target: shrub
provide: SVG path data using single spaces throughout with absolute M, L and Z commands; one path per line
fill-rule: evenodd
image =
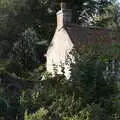
M 24 120 L 45 120 L 43 119 L 45 115 L 46 115 L 48 111 L 43 108 L 40 108 L 40 109 L 35 112 L 36 113 L 28 114 L 27 110 L 25 113 Z
M 103 108 L 98 104 L 92 103 L 94 104 L 88 105 L 86 106 L 88 107 L 86 107 L 79 112 L 78 114 L 71 117 L 67 117 L 63 119 L 66 120 L 111 120 L 111 116 L 107 115 Z
M 6 71 L 10 73 L 14 73 L 19 76 L 21 75 L 23 68 L 22 70 L 22 65 L 16 61 L 8 61 L 8 62 L 5 67 Z
M 107 55 L 102 53 L 102 50 L 98 50 L 96 48 L 92 48 L 88 46 L 87 48 L 80 48 L 80 50 L 74 52 L 76 62 L 72 65 L 71 76 L 70 80 L 66 80 L 63 76 L 56 75 L 55 77 L 50 77 L 50 75 L 44 72 L 44 66 L 42 69 L 41 67 L 37 68 L 32 72 L 29 72 L 28 78 L 35 82 L 35 86 L 31 88 L 23 90 L 20 99 L 20 106 L 19 111 L 24 113 L 25 110 L 25 119 L 31 120 L 32 118 L 35 119 L 54 120 L 52 119 L 61 120 L 114 120 L 118 120 L 119 118 L 119 111 L 120 113 L 119 104 L 119 94 L 118 87 L 117 82 L 118 84 L 118 78 L 116 77 L 116 73 L 111 73 L 111 69 L 107 70 L 106 67 L 107 65 L 110 69 L 111 64 L 110 62 L 111 60 L 115 60 L 118 58 L 112 56 L 108 54 Z M 42 115 L 41 110 L 41 108 L 44 108 L 45 112 L 47 110 L 46 114 Z M 45 79 L 41 79 L 41 73 L 44 73 L 44 78 Z M 119 68 L 115 70 L 118 72 Z
M 21 64 L 24 71 L 29 70 L 31 70 L 35 68 L 38 61 L 36 57 L 35 46 L 36 42 L 38 42 L 38 40 L 39 40 L 35 31 L 33 30 L 35 29 L 29 28 L 24 31 L 26 32 L 23 32 L 19 40 L 19 41 L 16 42 L 13 47 L 12 54 L 12 58 L 11 56 L 12 60 L 13 60 L 17 61 L 20 65 Z
M 0 96 L 0 116 L 5 114 L 7 112 L 8 108 L 8 104 L 4 98 L 3 100 Z
M 117 86 L 118 79 L 115 76 L 115 74 L 108 74 L 106 70 L 106 66 L 108 61 L 116 59 L 116 58 L 102 54 L 103 55 L 99 54 L 99 51 L 95 48 L 87 47 L 87 48 L 77 51 L 75 51 L 75 57 L 76 61 L 72 66 L 72 70 L 71 79 L 67 80 L 63 77 L 65 76 L 60 76 L 58 75 L 52 78 L 47 76 L 50 76 L 46 74 L 46 76 L 39 84 L 37 83 L 33 90 L 31 90 L 25 91 L 21 97 L 21 105 L 23 108 L 23 110 L 28 110 L 28 112 L 35 113 L 39 108 L 43 107 L 48 111 L 44 119 L 47 120 L 54 120 L 52 119 L 61 120 L 112 120 L 116 120 L 119 113 L 117 106 L 118 102 L 114 102 L 113 98 L 119 94 Z M 36 79 L 36 75 L 32 77 L 32 79 Z

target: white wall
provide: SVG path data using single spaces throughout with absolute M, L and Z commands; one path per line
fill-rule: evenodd
M 57 72 L 57 74 L 62 74 L 61 69 L 62 71 L 61 65 L 64 66 L 65 71 L 65 75 L 68 79 L 70 75 L 70 73 L 69 68 L 70 70 L 70 65 L 65 62 L 69 53 L 72 49 L 73 47 L 73 43 L 72 43 L 68 34 L 64 28 L 61 28 L 61 30 L 57 29 L 54 36 L 52 41 L 48 49 L 46 57 L 47 57 L 47 61 L 46 68 L 47 66 L 47 71 L 53 74 L 55 73 L 54 69 L 56 68 Z

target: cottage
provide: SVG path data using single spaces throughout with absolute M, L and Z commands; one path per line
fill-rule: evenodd
M 62 74 L 61 65 L 63 66 L 65 71 L 65 75 L 69 78 L 70 74 L 69 68 L 70 70 L 70 66 L 69 64 L 65 62 L 69 53 L 73 48 L 77 48 L 79 47 L 81 43 L 86 43 L 91 42 L 91 41 L 100 39 L 100 37 L 106 39 L 106 41 L 111 40 L 113 39 L 113 35 L 111 31 L 110 33 L 111 30 L 103 29 L 104 28 L 88 27 L 82 27 L 73 23 L 72 22 L 72 11 L 69 7 L 68 8 L 66 3 L 61 3 L 61 11 L 60 9 L 57 13 L 57 27 L 53 38 L 51 42 L 46 55 L 47 61 L 46 65 L 47 69 L 47 71 L 53 74 L 54 74 L 54 68 L 56 68 L 58 74 Z

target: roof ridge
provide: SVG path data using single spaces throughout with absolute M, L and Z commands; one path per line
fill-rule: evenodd
M 113 31 L 113 30 L 109 28 L 105 28 L 97 26 L 93 26 L 83 27 L 78 24 L 70 24 L 66 26 L 63 27 L 66 28 L 73 27 L 80 28 L 84 28 L 93 29 L 97 29 L 108 30 Z

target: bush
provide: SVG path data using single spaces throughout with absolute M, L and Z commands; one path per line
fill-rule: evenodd
M 22 65 L 16 61 L 8 61 L 8 62 L 5 68 L 7 72 L 11 73 L 15 73 L 16 75 L 20 76 L 23 70 L 22 67 Z
M 8 104 L 6 100 L 1 98 L 0 96 L 0 116 L 5 114 L 7 112 L 8 108 Z
M 120 72 L 117 65 L 115 65 L 115 72 L 112 72 L 111 65 L 112 65 L 110 61 L 115 60 L 120 57 L 114 57 L 110 55 L 103 54 L 95 48 L 88 47 L 86 48 L 82 48 L 74 53 L 76 62 L 72 64 L 71 77 L 69 81 L 63 76 L 56 75 L 55 77 L 51 77 L 48 73 L 44 72 L 44 67 L 35 68 L 33 72 L 25 73 L 24 77 L 33 81 L 34 81 L 34 86 L 27 88 L 21 91 L 22 93 L 19 100 L 19 96 L 15 101 L 16 96 L 6 96 L 10 101 L 10 105 L 13 105 L 6 114 L 9 115 L 13 113 L 17 114 L 13 118 L 21 116 L 20 119 L 26 119 L 30 120 L 34 119 L 49 120 L 101 120 L 119 120 L 120 112 L 119 104 L 120 104 L 119 98 L 120 92 L 119 94 L 118 77 L 116 77 L 116 72 Z M 108 68 L 110 69 L 106 69 L 106 65 Z M 44 77 L 41 77 L 43 73 Z M 47 111 L 48 112 L 44 112 L 44 110 Z
M 48 111 L 43 108 L 40 108 L 40 109 L 35 112 L 36 113 L 28 114 L 27 110 L 25 113 L 24 120 L 45 120 L 43 119 L 45 115 L 46 115 Z
M 12 60 L 13 60 L 17 61 L 20 65 L 21 64 L 24 71 L 31 70 L 32 70 L 37 66 L 35 65 L 39 62 L 38 61 L 36 57 L 35 46 L 36 42 L 38 42 L 38 40 L 39 40 L 35 31 L 33 30 L 35 29 L 29 28 L 25 30 L 20 37 L 19 41 L 16 42 L 13 47 L 12 54 L 12 58 L 11 56 Z
M 111 70 L 110 71 L 106 71 L 106 65 L 108 65 L 108 61 L 116 59 L 116 58 L 107 55 L 101 54 L 99 54 L 99 52 L 96 48 L 87 47 L 87 48 L 77 51 L 75 51 L 75 58 L 76 62 L 72 65 L 72 71 L 71 78 L 70 80 L 66 80 L 63 76 L 58 76 L 58 75 L 53 78 L 47 77 L 44 78 L 39 84 L 37 83 L 33 90 L 31 90 L 25 91 L 21 97 L 21 105 L 23 108 L 23 110 L 27 110 L 31 113 L 35 113 L 39 108 L 43 107 L 48 111 L 44 119 L 47 120 L 54 120 L 52 119 L 61 120 L 117 120 L 119 115 L 119 110 L 117 107 L 119 98 L 115 98 L 118 100 L 112 99 L 119 94 L 117 85 L 118 79 L 118 78 L 114 76 L 117 74 L 110 74 Z M 32 77 L 32 79 L 36 79 L 36 75 Z
M 94 104 L 88 105 L 86 106 L 88 107 L 86 107 L 79 112 L 78 114 L 71 117 L 67 117 L 63 119 L 66 120 L 111 120 L 111 116 L 107 115 L 103 108 L 98 104 L 92 103 Z

